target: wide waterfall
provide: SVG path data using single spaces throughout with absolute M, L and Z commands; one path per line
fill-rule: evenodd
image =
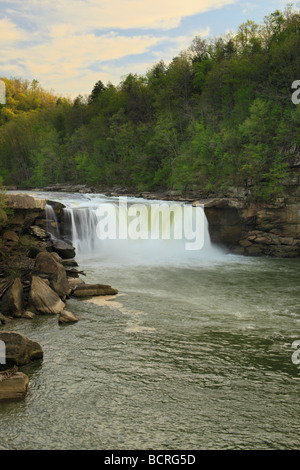
M 191 263 L 195 264 L 222 256 L 221 250 L 211 244 L 207 220 L 202 207 L 194 207 L 182 203 L 161 201 L 150 201 L 142 199 L 128 198 L 110 198 L 99 196 L 90 197 L 86 196 L 76 199 L 63 201 L 66 207 L 64 211 L 64 232 L 65 238 L 70 240 L 75 247 L 78 256 L 90 257 L 99 259 L 103 262 L 121 264 L 178 264 Z

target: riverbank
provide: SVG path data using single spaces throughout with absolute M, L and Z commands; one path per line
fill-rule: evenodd
M 55 220 L 47 220 L 46 201 L 26 194 L 6 194 L 6 201 L 11 213 L 4 226 L 0 230 L 1 242 L 0 261 L 0 344 L 4 347 L 0 359 L 0 401 L 5 400 L 22 398 L 26 395 L 29 379 L 16 368 L 43 356 L 25 354 L 27 359 L 20 361 L 19 357 L 24 355 L 24 342 L 20 343 L 18 333 L 3 333 L 7 326 L 10 330 L 13 320 L 20 319 L 32 320 L 38 315 L 56 315 L 60 324 L 75 323 L 78 319 L 68 308 L 67 302 L 71 297 L 78 298 L 102 295 L 116 295 L 118 291 L 110 286 L 101 284 L 87 284 L 79 277 L 85 273 L 77 269 L 78 265 L 75 259 L 76 251 L 70 242 L 53 238 L 48 231 L 50 226 L 55 226 Z M 54 203 L 54 207 L 62 209 L 63 205 Z M 30 343 L 30 339 L 25 337 L 25 344 Z

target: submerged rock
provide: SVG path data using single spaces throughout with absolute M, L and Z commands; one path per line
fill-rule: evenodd
M 97 284 L 81 284 L 76 286 L 74 290 L 72 295 L 76 297 L 85 297 L 103 295 L 114 295 L 118 293 L 118 291 L 110 286 L 109 285 Z

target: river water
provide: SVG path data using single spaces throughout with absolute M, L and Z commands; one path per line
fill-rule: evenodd
M 168 241 L 122 244 L 114 239 L 103 245 L 88 244 L 81 230 L 73 241 L 77 246 L 77 261 L 86 274 L 85 282 L 110 284 L 120 292 L 117 296 L 67 301 L 67 308 L 81 320 L 75 324 L 60 327 L 55 316 L 39 316 L 32 320 L 17 320 L 12 328 L 39 342 L 44 349 L 44 360 L 21 368 L 30 377 L 30 386 L 26 399 L 20 402 L 0 404 L 0 449 L 153 449 L 175 450 L 230 449 L 300 449 L 300 405 L 299 401 L 300 367 L 292 362 L 293 342 L 300 338 L 299 260 L 240 257 L 226 254 L 212 246 L 207 238 L 200 252 L 187 252 L 175 243 L 169 250 Z M 89 210 L 105 198 L 91 195 L 50 195 L 51 199 L 61 200 L 67 205 L 66 216 L 71 225 L 70 211 L 75 208 Z

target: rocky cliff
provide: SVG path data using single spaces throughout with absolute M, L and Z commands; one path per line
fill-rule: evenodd
M 209 228 L 212 241 L 225 247 L 233 253 L 251 256 L 271 256 L 288 258 L 300 256 L 300 201 L 291 200 L 279 201 L 269 204 L 248 203 L 244 198 L 214 198 L 207 201 L 203 201 L 205 211 L 209 224 Z

